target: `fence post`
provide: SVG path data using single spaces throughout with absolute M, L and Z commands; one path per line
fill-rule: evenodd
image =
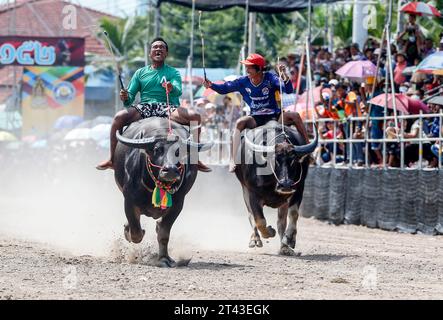
M 400 161 L 401 169 L 404 169 L 405 165 L 404 160 L 405 162 L 404 155 L 404 146 L 405 148 L 404 139 L 404 131 L 405 127 L 404 124 L 404 120 L 402 117 L 400 124 L 400 143 L 401 153 L 400 157 L 401 157 Z
M 347 137 L 347 139 L 349 147 L 349 167 L 352 168 L 353 158 L 353 141 L 352 143 L 353 135 L 353 121 L 351 116 L 350 118 L 348 118 L 349 123 L 348 125 L 350 126 L 348 131 L 349 133 L 349 137 Z
M 422 169 L 423 165 L 422 163 L 423 157 L 423 143 L 422 139 L 423 135 L 423 127 L 422 114 L 422 110 L 420 110 L 419 119 L 419 157 L 419 169 Z
M 333 165 L 334 169 L 336 165 L 337 147 L 336 141 L 337 131 L 337 127 L 335 119 L 333 119 L 334 128 L 333 129 Z

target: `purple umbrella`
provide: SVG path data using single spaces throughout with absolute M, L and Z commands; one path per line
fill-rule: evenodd
M 346 64 L 336 71 L 336 74 L 342 76 L 340 77 L 348 78 L 352 80 L 363 80 L 370 77 L 374 77 L 376 74 L 376 67 L 371 61 L 365 60 L 367 61 L 351 61 Z
M 83 118 L 79 116 L 73 115 L 66 115 L 60 117 L 55 121 L 54 125 L 54 129 L 58 130 L 65 129 L 72 129 L 76 127 L 79 123 L 83 122 Z
M 423 102 L 422 101 L 413 99 L 409 97 L 407 97 L 409 101 L 408 106 L 408 110 L 410 114 L 419 114 L 421 110 L 422 111 L 425 113 L 429 113 L 430 111 L 429 107 Z

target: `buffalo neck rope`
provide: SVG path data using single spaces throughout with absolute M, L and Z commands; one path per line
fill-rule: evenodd
M 180 185 L 176 188 L 172 189 L 172 185 L 179 179 L 175 179 L 170 183 L 165 183 L 156 178 L 152 170 L 152 166 L 161 170 L 164 167 L 153 164 L 148 154 L 145 152 L 146 160 L 146 167 L 148 171 L 149 175 L 153 181 L 155 185 L 152 195 L 152 203 L 155 208 L 160 208 L 163 210 L 168 208 L 172 206 L 172 196 L 180 187 L 183 180 L 184 165 L 180 163 L 179 169 L 180 171 Z
M 168 116 L 168 122 L 169 128 L 168 135 L 171 135 L 172 133 L 171 115 L 170 109 L 169 96 L 170 90 L 169 92 L 168 85 L 167 87 L 168 82 L 164 76 L 161 81 L 162 82 L 162 86 L 165 88 L 167 104 Z

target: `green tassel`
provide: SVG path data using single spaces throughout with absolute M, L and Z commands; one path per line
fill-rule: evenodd
M 160 207 L 161 203 L 161 199 L 160 190 L 157 185 L 153 191 L 152 198 L 152 203 L 154 207 Z
M 172 198 L 170 194 L 166 191 L 164 192 L 163 198 L 161 202 L 161 208 L 164 209 L 168 208 L 172 206 Z

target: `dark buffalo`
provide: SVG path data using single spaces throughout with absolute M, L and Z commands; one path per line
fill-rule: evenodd
M 124 208 L 128 222 L 124 228 L 125 237 L 129 242 L 140 243 L 144 237 L 145 231 L 141 228 L 140 219 L 141 214 L 158 220 L 156 228 L 159 247 L 158 265 L 165 267 L 173 267 L 177 264 L 168 254 L 168 245 L 171 227 L 182 210 L 185 197 L 193 185 L 197 176 L 197 164 L 198 152 L 210 149 L 211 144 L 199 144 L 190 141 L 188 129 L 176 123 L 172 123 L 172 135 L 168 129 L 168 120 L 160 118 L 149 118 L 131 124 L 122 135 L 117 133 L 118 143 L 115 153 L 115 180 L 124 197 Z M 169 190 L 170 198 L 169 206 L 157 207 L 152 196 L 156 186 L 161 186 L 162 190 Z
M 281 241 L 280 255 L 293 255 L 296 241 L 297 225 L 300 204 L 302 200 L 305 179 L 308 172 L 310 154 L 316 148 L 318 141 L 317 133 L 313 141 L 308 145 L 297 131 L 285 126 L 283 130 L 281 124 L 272 121 L 264 126 L 246 132 L 243 136 L 241 147 L 245 152 L 241 164 L 237 165 L 235 173 L 242 186 L 244 199 L 249 213 L 250 222 L 254 230 L 250 242 L 249 247 L 263 247 L 258 230 L 263 238 L 270 238 L 275 236 L 276 232 L 272 227 L 267 225 L 263 212 L 263 206 L 278 208 L 278 230 Z

